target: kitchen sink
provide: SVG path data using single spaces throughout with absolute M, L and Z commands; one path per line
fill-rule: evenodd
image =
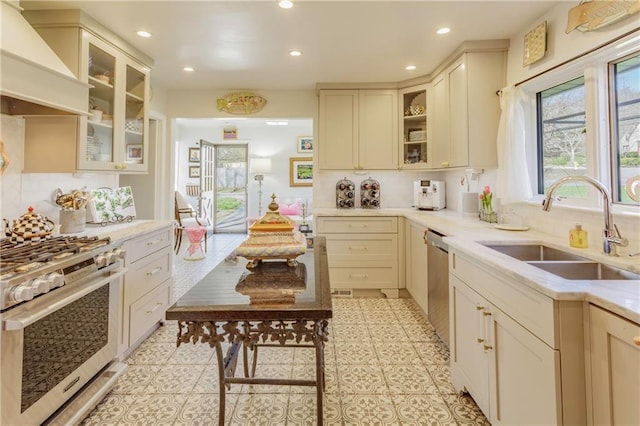
M 588 260 L 583 257 L 561 250 L 540 244 L 485 244 L 485 246 L 494 250 L 523 261 L 541 261 L 580 260 Z
M 529 264 L 536 267 L 569 280 L 636 280 L 640 279 L 640 274 L 628 271 L 615 267 L 592 261 L 530 261 Z

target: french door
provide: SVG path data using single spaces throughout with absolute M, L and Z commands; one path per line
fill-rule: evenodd
M 247 184 L 248 144 L 234 143 L 232 144 L 213 144 L 213 209 L 215 213 L 213 217 L 213 232 L 243 233 L 247 233 Z

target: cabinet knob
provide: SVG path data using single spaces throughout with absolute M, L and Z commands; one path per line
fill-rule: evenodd
M 485 340 L 486 339 L 478 338 L 477 339 L 477 343 L 483 343 Z
M 482 306 L 476 306 L 476 310 L 480 311 L 486 309 Z
M 640 346 L 640 336 L 635 336 L 633 339 L 634 343 L 639 346 Z
M 483 312 L 483 316 L 491 316 L 491 312 L 485 311 Z
M 485 343 L 484 348 L 484 350 L 487 351 L 492 349 L 494 348 L 490 345 L 486 345 Z

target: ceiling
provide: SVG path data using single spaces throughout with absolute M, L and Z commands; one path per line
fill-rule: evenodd
M 396 82 L 430 74 L 463 42 L 469 40 L 508 39 L 529 26 L 534 27 L 540 17 L 559 2 L 534 0 L 506 1 L 324 1 L 297 0 L 291 9 L 281 9 L 275 0 L 248 1 L 37 1 L 22 0 L 20 4 L 25 9 L 80 8 L 156 61 L 152 71 L 154 87 L 169 89 L 226 89 L 267 90 L 312 89 L 317 83 L 366 82 Z M 438 36 L 434 31 L 442 26 L 451 27 L 451 33 Z M 151 32 L 152 38 L 143 39 L 135 34 L 140 29 Z M 299 57 L 291 57 L 287 52 L 297 48 L 304 53 Z M 183 66 L 191 66 L 196 70 L 190 73 L 183 71 Z M 410 63 L 418 67 L 413 71 L 404 70 Z

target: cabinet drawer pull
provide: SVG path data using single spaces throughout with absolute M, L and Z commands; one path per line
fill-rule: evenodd
M 369 249 L 366 247 L 353 247 L 349 246 L 349 250 L 361 251 L 365 251 Z
M 482 306 L 476 306 L 476 310 L 480 311 L 486 309 Z
M 160 239 L 156 239 L 156 240 L 149 241 L 145 244 L 148 246 L 151 246 L 162 242 L 164 240 Z
M 494 348 L 490 345 L 486 345 L 485 343 L 484 348 L 485 351 L 493 349 Z
M 361 278 L 365 279 L 369 277 L 368 276 L 367 274 L 349 274 L 350 278 Z
M 483 343 L 485 340 L 486 339 L 478 338 L 477 339 L 477 343 Z
M 640 346 L 640 336 L 635 336 L 633 339 L 634 343 L 639 346 Z
M 490 316 L 492 315 L 491 312 L 485 311 L 483 312 L 483 316 Z
M 151 310 L 146 311 L 146 314 L 151 314 L 155 311 L 160 307 L 162 306 L 162 303 L 158 302 Z
M 149 277 L 154 275 L 163 269 L 161 268 L 163 267 L 157 267 L 151 271 L 150 271 L 145 274 Z

